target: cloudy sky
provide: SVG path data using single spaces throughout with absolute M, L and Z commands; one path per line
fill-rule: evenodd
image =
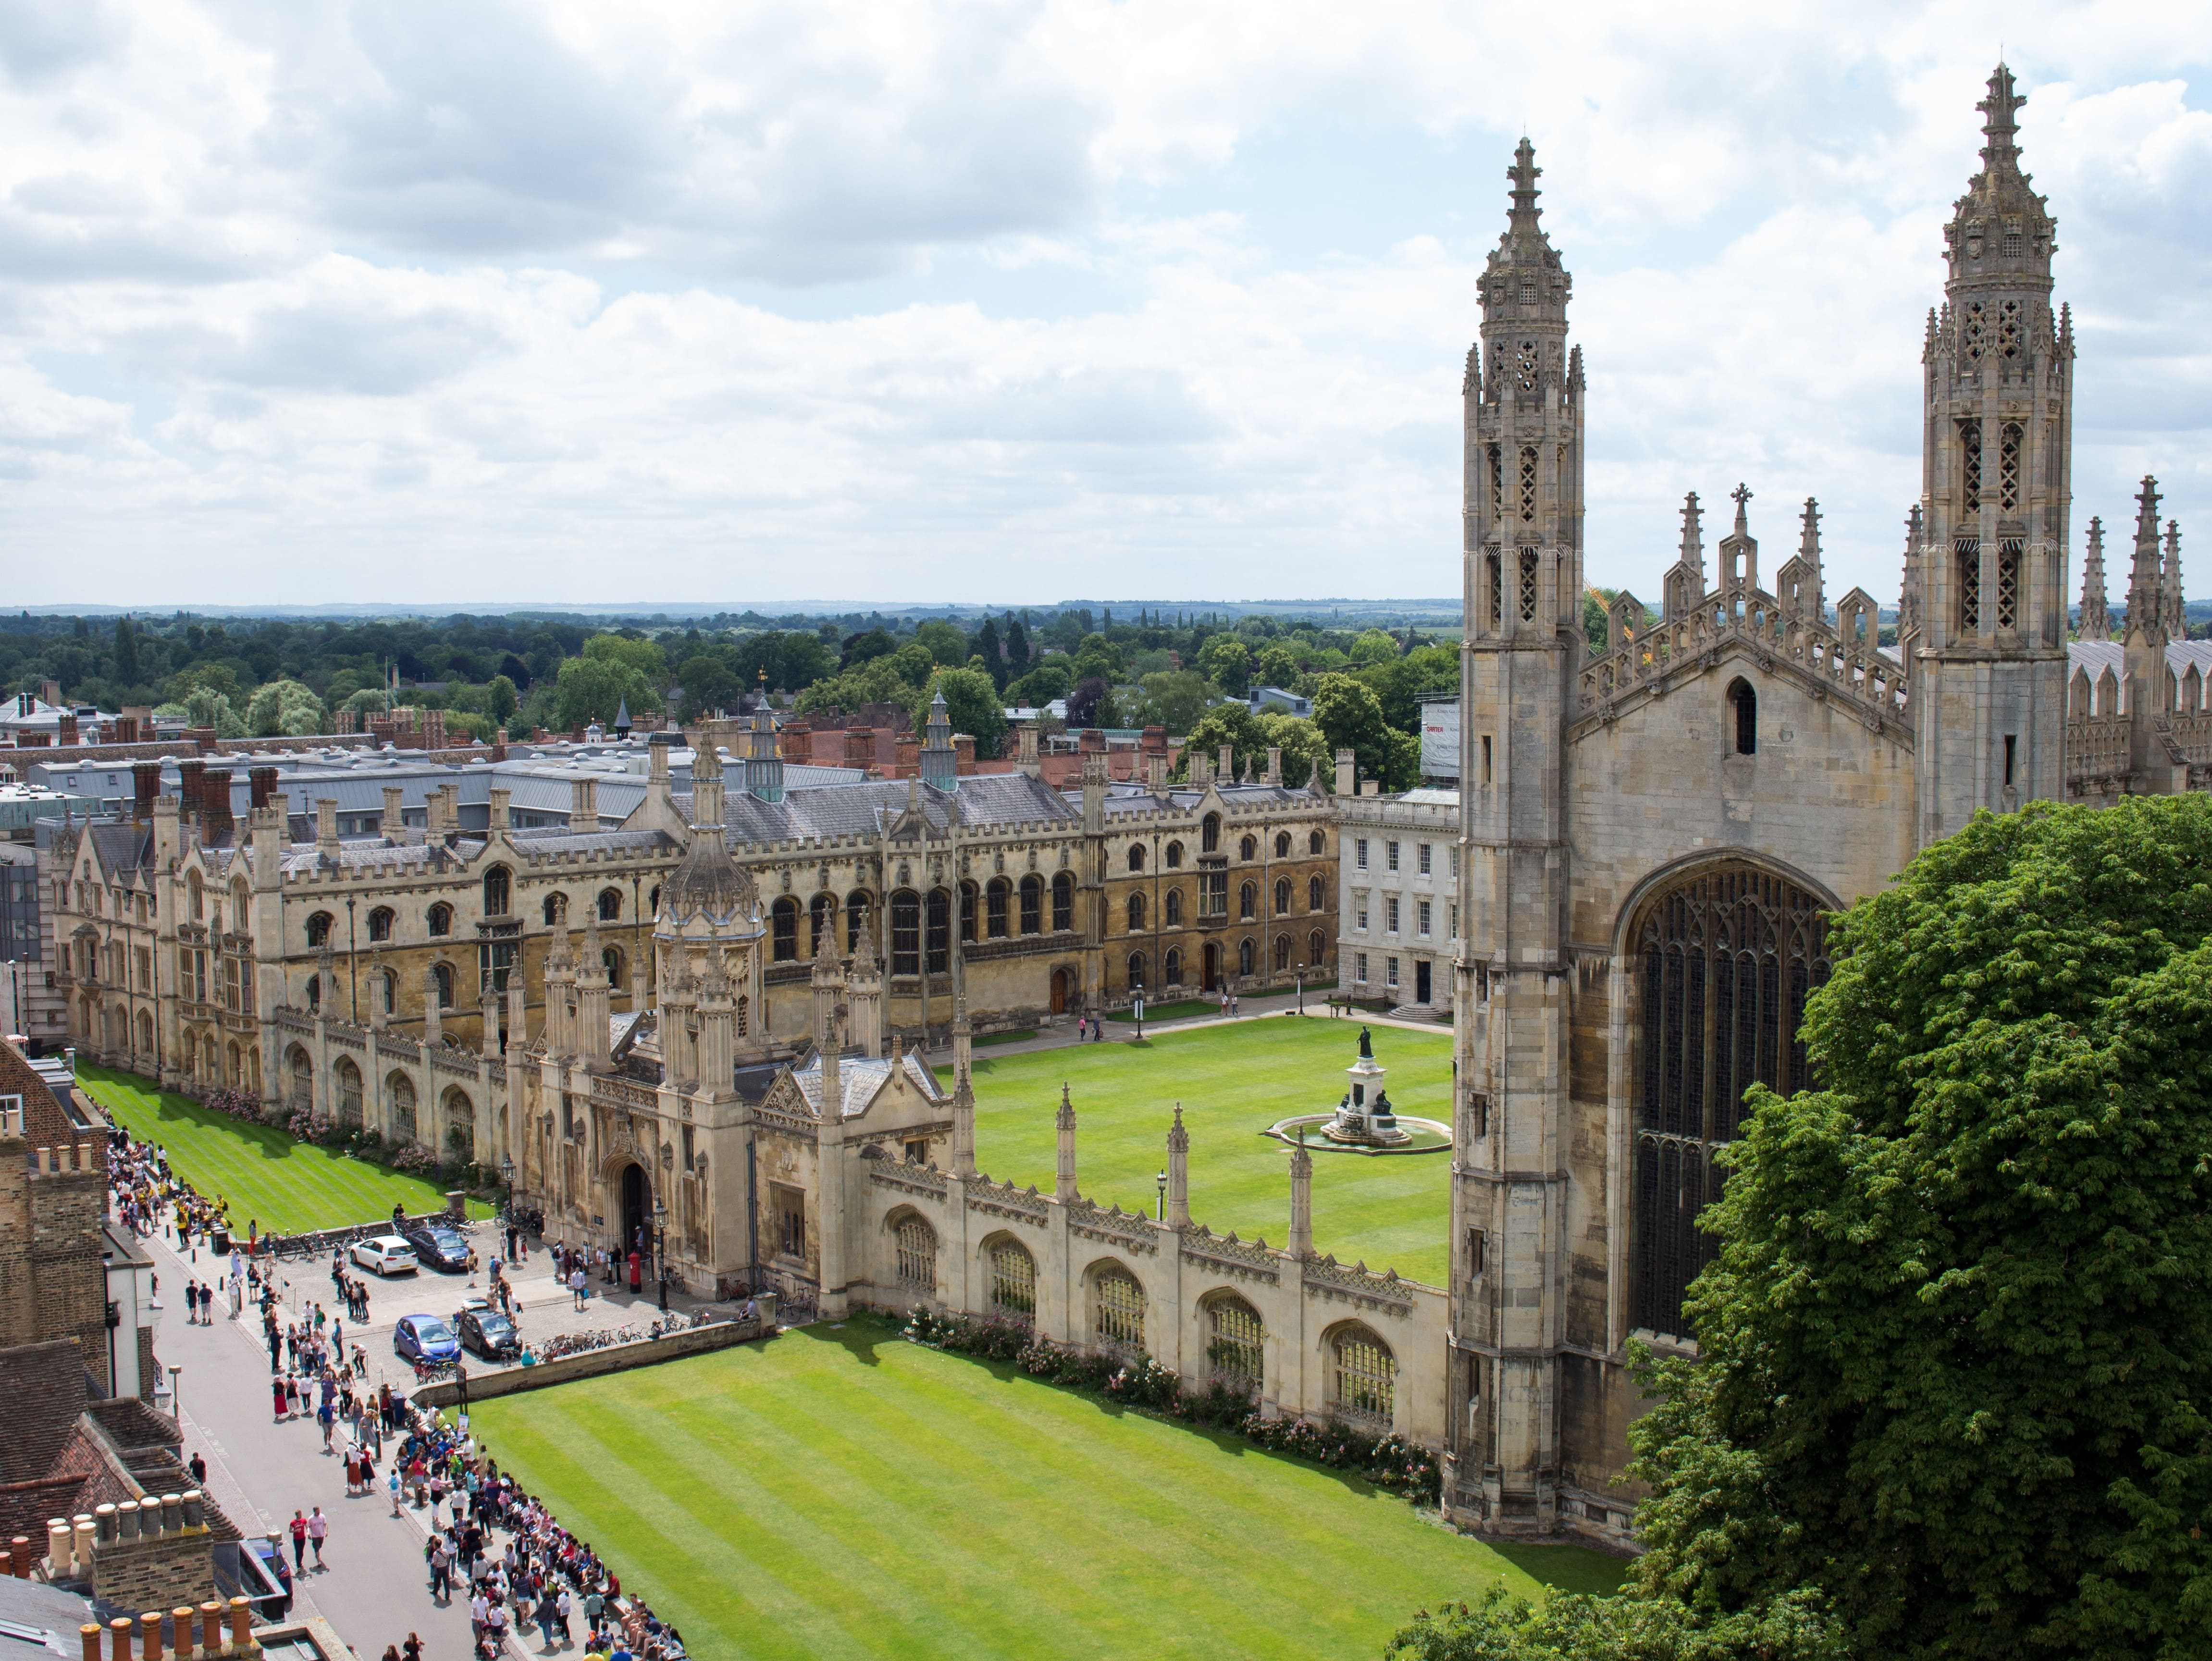
M 2154 470 L 2187 532 L 2211 493 L 2211 3 L 1462 6 L 1429 0 L 884 0 L 883 4 L 477 0 L 7 0 L 0 15 L 0 604 L 880 601 L 1443 595 L 1457 593 L 1459 376 L 1478 319 L 1472 280 L 1502 227 L 1510 143 L 1526 130 L 1544 169 L 1546 224 L 1577 278 L 1571 325 L 1590 368 L 1590 574 L 1651 598 L 1674 546 L 1681 493 L 1751 485 L 1754 532 L 1787 550 L 1805 496 L 1822 502 L 1831 582 L 1895 595 L 1903 516 L 1917 488 L 1918 343 L 1942 278 L 1940 226 L 1976 165 L 1982 85 L 2001 49 L 2022 80 L 2024 157 L 2060 222 L 2059 287 L 2079 325 L 2075 522 L 2129 520 L 2134 478 Z

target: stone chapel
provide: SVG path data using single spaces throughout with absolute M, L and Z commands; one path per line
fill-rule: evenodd
M 1483 320 L 1465 375 L 1461 908 L 1468 922 L 1456 977 L 1457 1046 L 1445 1501 L 1451 1516 L 1492 1533 L 1577 1531 L 1626 1541 L 1634 1499 L 1614 1484 L 1640 1401 L 1626 1365 L 1630 1339 L 1685 1348 L 1682 1293 L 1713 1248 L 1692 1223 L 1721 1178 L 1714 1161 L 1753 1081 L 1788 1094 L 1808 1081 L 1797 1030 L 1807 997 L 1828 975 L 1823 915 L 1883 886 L 1920 849 L 1980 811 L 2212 784 L 2211 643 L 2185 640 L 2178 526 L 2160 525 L 2154 480 L 2142 485 L 2124 617 L 2107 613 L 2100 520 L 2089 521 L 2079 632 L 2069 630 L 2067 572 L 2075 341 L 2068 310 L 2052 306 L 2055 222 L 2020 165 L 2014 76 L 2001 64 L 1984 96 L 1982 159 L 1945 232 L 1948 277 L 1923 344 L 1923 481 L 1909 514 L 1898 631 L 1885 645 L 1871 595 L 1825 597 L 1817 503 L 1804 503 L 1796 547 L 1764 571 L 1746 488 L 1709 568 L 1698 498 L 1686 499 L 1679 556 L 1658 580 L 1656 622 L 1626 592 L 1610 607 L 1605 649 L 1594 652 L 1583 626 L 1586 388 L 1581 347 L 1568 340 L 1569 274 L 1540 226 L 1534 152 L 1524 139 L 1512 167 L 1510 221 L 1478 286 Z

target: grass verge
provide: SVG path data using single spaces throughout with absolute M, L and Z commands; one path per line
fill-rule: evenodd
M 395 1202 L 414 1214 L 444 1208 L 444 1191 L 433 1183 L 295 1140 L 279 1128 L 246 1123 L 181 1095 L 163 1092 L 139 1075 L 80 1066 L 78 1081 L 131 1135 L 161 1145 L 178 1174 L 204 1196 L 227 1200 L 234 1227 L 243 1229 L 257 1222 L 261 1232 L 283 1234 L 352 1226 L 388 1216 Z M 489 1205 L 471 1202 L 471 1215 L 489 1215 Z

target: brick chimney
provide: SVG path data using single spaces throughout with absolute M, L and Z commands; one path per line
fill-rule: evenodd
M 200 786 L 202 844 L 213 847 L 226 835 L 234 836 L 235 830 L 231 796 L 231 769 L 205 769 Z
M 249 779 L 252 808 L 257 810 L 265 807 L 278 800 L 277 783 L 279 770 L 274 766 L 262 765 L 249 769 Z
M 132 815 L 134 821 L 143 823 L 151 821 L 154 801 L 161 795 L 162 764 L 159 760 L 141 760 L 133 764 L 134 798 Z
M 58 735 L 58 745 L 64 747 L 73 747 L 78 744 L 78 728 L 76 715 L 73 712 L 64 712 L 59 718 Z
M 181 759 L 179 764 L 180 778 L 179 798 L 180 811 L 187 821 L 196 821 L 201 812 L 202 778 L 205 770 L 205 762 L 196 757 Z

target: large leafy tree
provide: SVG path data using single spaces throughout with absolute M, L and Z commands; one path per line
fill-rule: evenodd
M 1419 778 L 1419 746 L 1418 738 L 1389 726 L 1377 693 L 1352 674 L 1339 672 L 1322 676 L 1314 695 L 1312 720 L 1331 748 L 1352 748 L 1362 773 L 1381 780 L 1388 790 L 1411 788 Z
M 935 677 L 935 686 L 945 697 L 948 719 L 955 733 L 966 733 L 975 738 L 976 756 L 982 760 L 996 757 L 1007 727 L 1001 699 L 989 673 L 980 668 L 941 669 Z
M 1651 1550 L 1638 1570 L 1645 1587 L 1710 1621 L 1742 1613 L 1791 1588 L 1814 1588 L 1838 1615 L 1858 1656 L 2180 1658 L 2212 1652 L 2212 800 L 2200 794 L 1981 816 L 1836 922 L 1837 974 L 1810 1007 L 1803 1036 L 1826 1089 L 1787 1101 L 1758 1096 L 1712 1225 L 1723 1244 L 1689 1299 L 1701 1358 L 1646 1367 L 1660 1405 L 1635 1427 L 1636 1475 L 1654 1486 L 1638 1521 Z

